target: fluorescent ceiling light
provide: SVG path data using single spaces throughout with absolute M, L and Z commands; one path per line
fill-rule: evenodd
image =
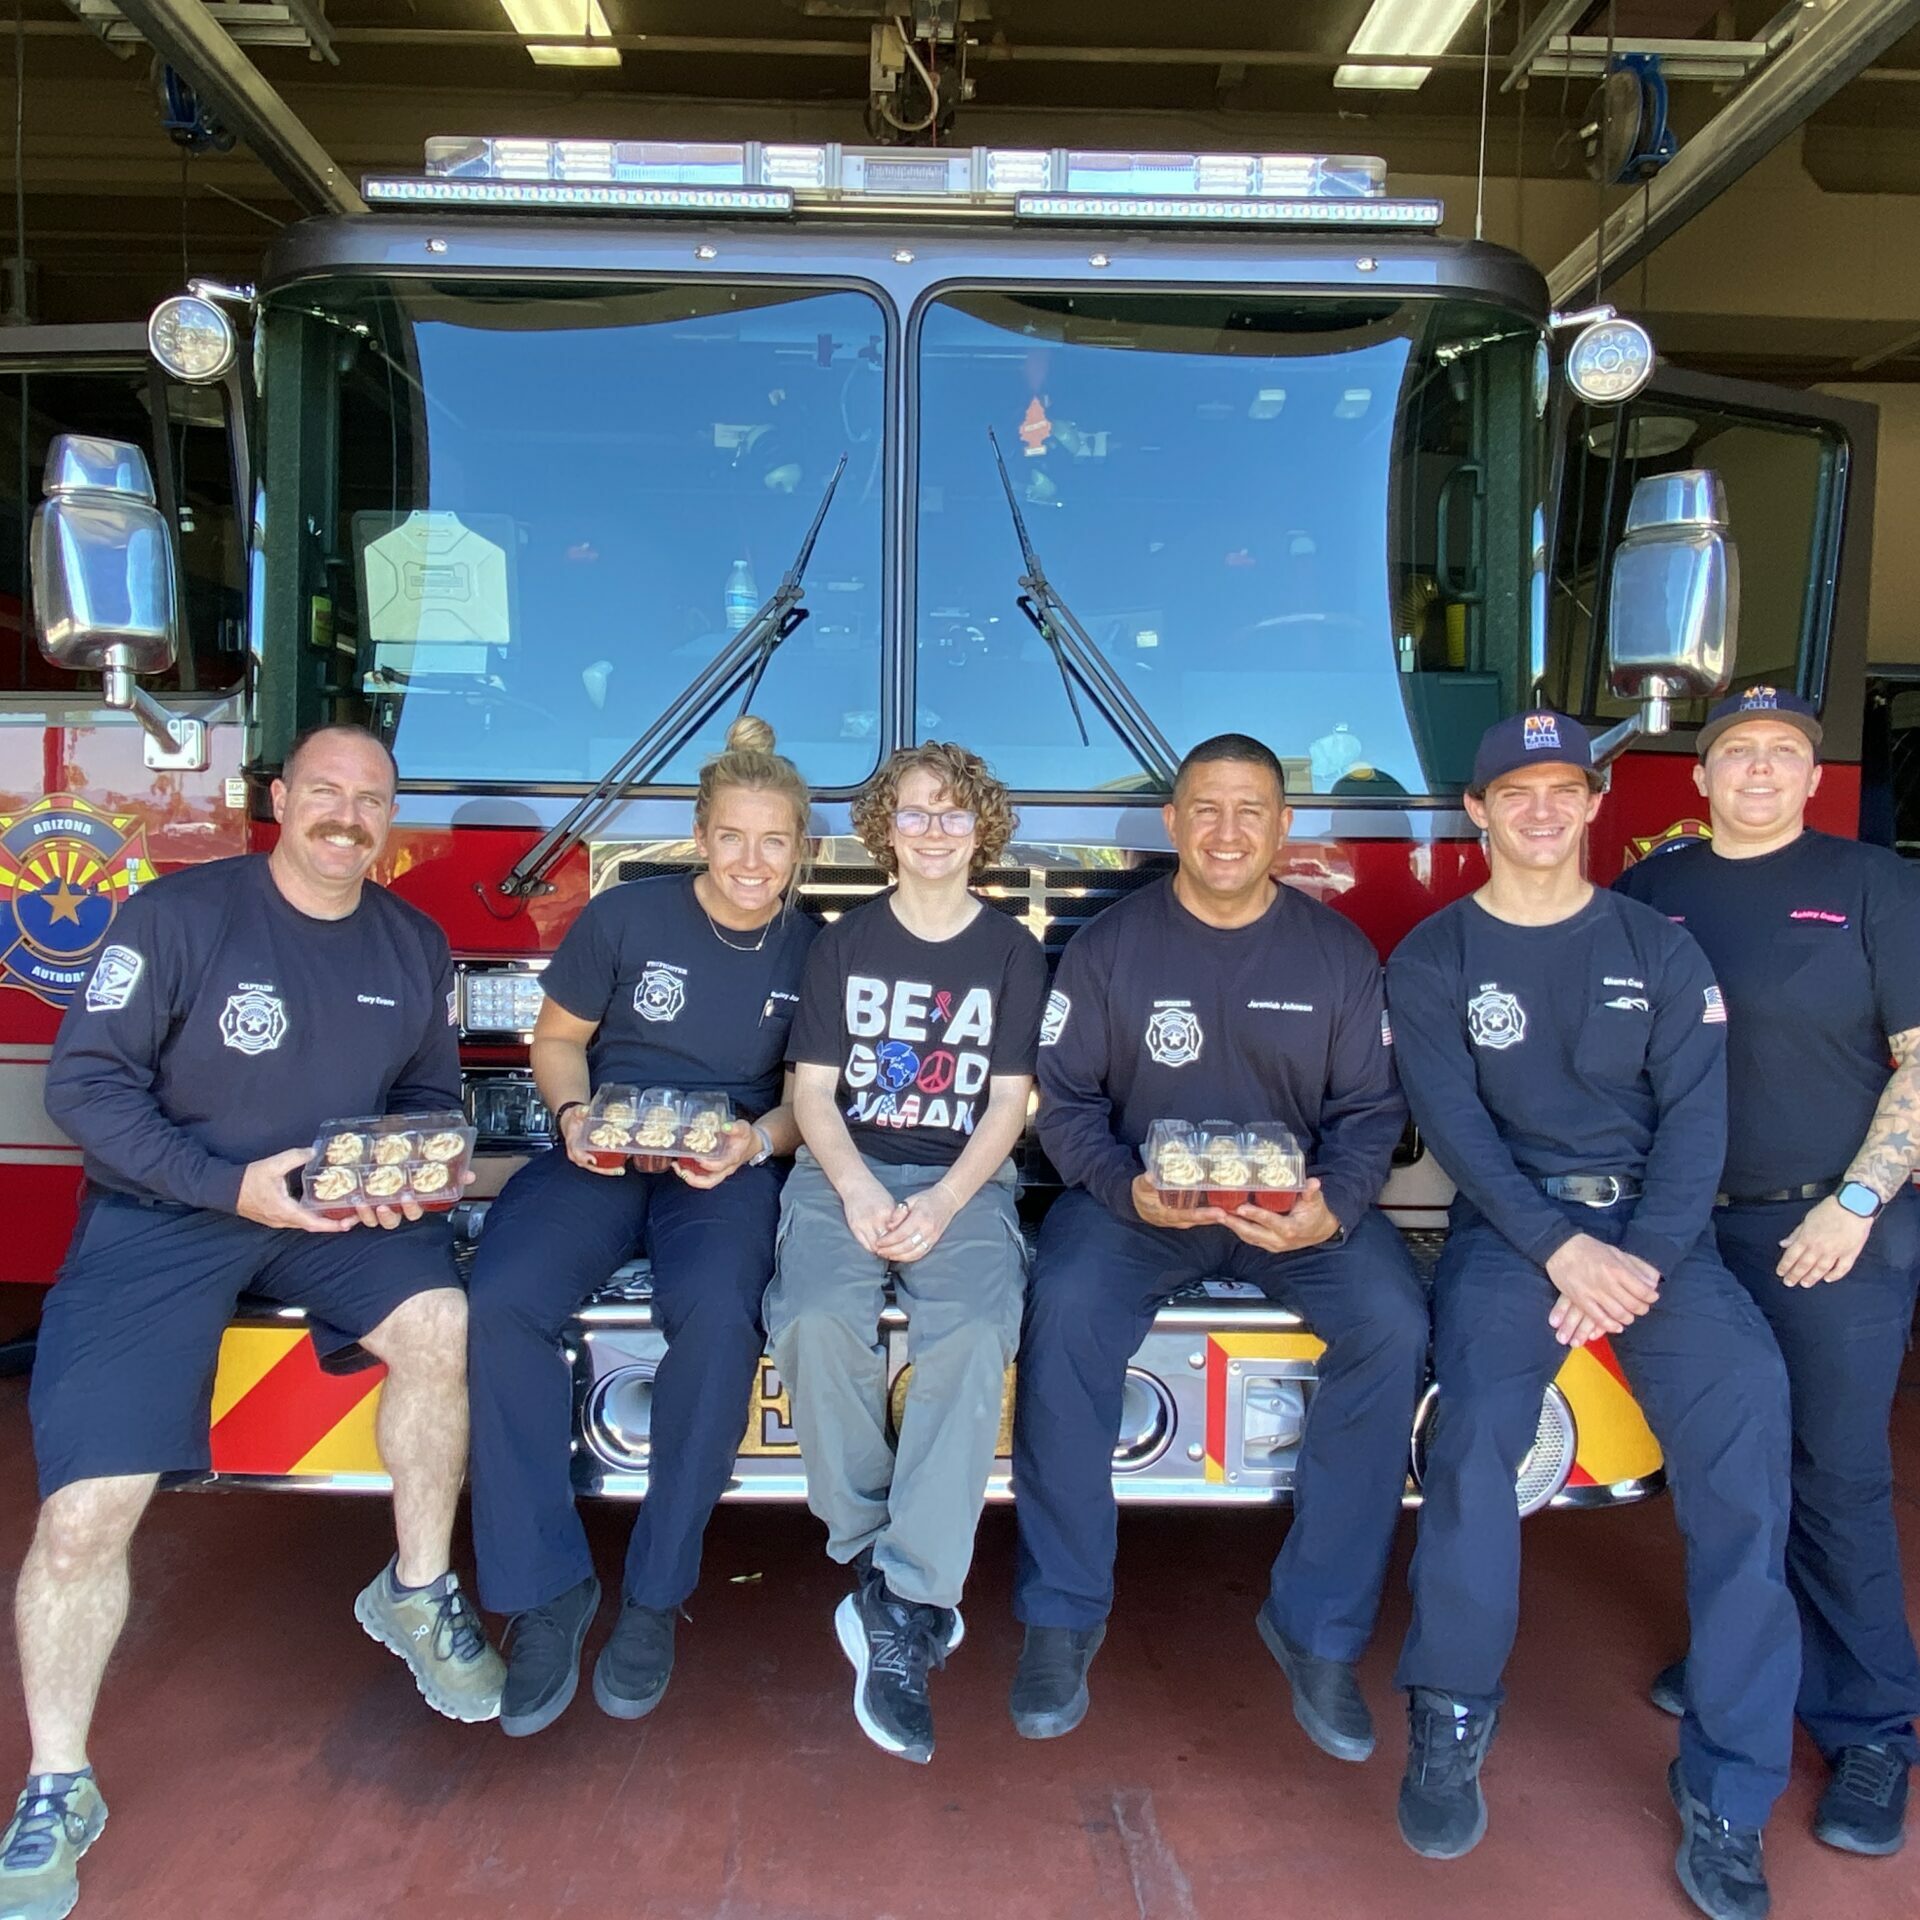
M 612 39 L 612 30 L 600 0 L 501 0 L 501 4 L 514 29 L 526 38 L 549 37 Z M 528 51 L 533 63 L 556 66 L 617 66 L 622 62 L 618 48 L 529 45 Z
M 1467 19 L 1477 10 L 1477 0 L 1374 0 L 1346 51 L 1356 61 L 1367 54 L 1400 57 L 1438 56 L 1446 49 Z M 1346 64 L 1336 70 L 1333 83 L 1336 87 L 1387 90 L 1414 90 L 1423 85 L 1433 69 L 1425 67 L 1386 67 Z

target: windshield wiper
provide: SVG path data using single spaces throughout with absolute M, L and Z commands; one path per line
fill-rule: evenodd
M 547 876 L 594 830 L 624 788 L 652 780 L 744 681 L 740 712 L 745 713 L 777 648 L 810 616 L 803 602 L 803 576 L 848 460 L 841 454 L 802 543 L 775 591 L 701 671 L 681 690 L 580 801 L 533 846 L 497 884 L 498 893 L 518 903 L 551 888 Z
M 1016 603 L 1054 656 L 1083 745 L 1091 742 L 1073 689 L 1076 680 L 1149 777 L 1170 793 L 1174 785 L 1180 757 L 1133 693 L 1116 674 L 1048 578 L 1031 539 L 995 433 L 990 427 L 988 434 L 1019 542 L 1025 570 L 1018 581 L 1022 591 Z

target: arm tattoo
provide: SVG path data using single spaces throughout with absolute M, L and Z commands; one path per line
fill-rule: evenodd
M 1896 1066 L 1880 1097 L 1867 1135 L 1845 1176 L 1865 1184 L 1887 1201 L 1895 1197 L 1920 1165 L 1920 1028 L 1911 1028 L 1890 1037 L 1889 1046 Z

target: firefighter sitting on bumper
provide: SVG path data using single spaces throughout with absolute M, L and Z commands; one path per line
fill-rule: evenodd
M 1841 1850 L 1881 1856 L 1900 1849 L 1920 1701 L 1920 1669 L 1902 1590 L 1888 1424 L 1914 1313 L 1920 1206 L 1909 1185 L 1920 1150 L 1920 877 L 1894 853 L 1805 830 L 1805 805 L 1819 783 L 1820 726 L 1809 704 L 1792 693 L 1759 686 L 1717 704 L 1699 733 L 1696 780 L 1711 805 L 1713 841 L 1647 858 L 1620 878 L 1618 889 L 1684 923 L 1714 965 L 1728 1001 L 1729 1148 L 1713 1221 L 1721 1257 L 1767 1317 L 1788 1368 L 1795 1456 L 1786 1574 L 1800 1612 L 1803 1658 L 1798 1715 L 1833 1770 L 1815 1818 L 1815 1837 Z M 1677 1665 L 1656 1680 L 1655 1700 L 1680 1712 L 1686 1677 Z
M 1659 915 L 1590 885 L 1581 873 L 1585 831 L 1601 804 L 1586 732 L 1564 715 L 1534 711 L 1497 724 L 1480 743 L 1466 805 L 1489 845 L 1489 882 L 1415 928 L 1392 957 L 1387 980 L 1403 1081 L 1417 1122 L 1460 1191 L 1434 1281 L 1436 1406 L 1412 1576 L 1413 1616 L 1396 1679 L 1409 1694 L 1410 1745 L 1398 1816 L 1406 1843 L 1429 1858 L 1456 1858 L 1479 1842 L 1487 1817 L 1478 1777 L 1501 1703 L 1501 1677 L 1516 1629 L 1521 1557 L 1515 1478 L 1535 1434 L 1544 1392 L 1572 1346 L 1607 1336 L 1664 1452 L 1686 1550 L 1695 1682 L 1668 1785 L 1684 1826 L 1677 1870 L 1695 1904 L 1724 1920 L 1753 1920 L 1767 1909 L 1759 1831 L 1787 1777 L 1799 1641 L 1782 1565 L 1786 1526 L 1786 1376 L 1763 1319 L 1716 1256 L 1708 1223 L 1726 1135 L 1725 1016 L 1712 971 L 1694 941 Z
M 128 1545 L 162 1471 L 208 1469 L 210 1399 L 219 1342 L 240 1294 L 250 1290 L 309 1311 L 322 1349 L 357 1340 L 388 1366 L 376 1437 L 393 1482 L 398 1553 L 355 1601 L 362 1626 L 407 1661 L 428 1703 L 453 1718 L 482 1722 L 497 1713 L 503 1669 L 449 1567 L 450 1534 L 466 1456 L 465 1309 L 446 1216 L 362 1208 L 362 1222 L 322 1220 L 289 1197 L 288 1180 L 328 1119 L 457 1107 L 460 1093 L 448 944 L 428 917 L 366 880 L 394 818 L 395 768 L 386 746 L 356 726 L 321 728 L 295 745 L 271 794 L 282 834 L 272 854 L 220 860 L 164 878 L 128 902 L 56 1041 L 46 1083 L 47 1112 L 83 1148 L 88 1190 L 66 1261 L 45 1307 L 29 1404 L 43 1507 L 20 1577 L 16 1616 L 33 1751 L 32 1776 L 0 1849 L 0 1912 L 65 1913 L 75 1897 L 75 1864 L 106 1816 L 86 1755 L 94 1699 L 128 1606 Z
M 1184 759 L 1164 821 L 1179 854 L 1178 874 L 1106 910 L 1066 948 L 1039 1051 L 1039 1139 L 1069 1187 L 1046 1216 L 1029 1297 L 1016 1402 L 1014 1470 L 1019 1546 L 1014 1609 L 1028 1629 L 1009 1705 L 1018 1731 L 1034 1739 L 1066 1734 L 1088 1710 L 1087 1673 L 1112 1602 L 1117 1520 L 1111 1475 L 1128 1365 L 1162 1303 L 1208 1275 L 1245 1281 L 1300 1311 L 1326 1344 L 1295 1478 L 1295 1511 L 1257 1627 L 1291 1683 L 1296 1718 L 1324 1752 L 1354 1762 L 1371 1753 L 1373 1724 L 1352 1672 L 1374 1623 L 1405 1481 L 1408 1436 L 1425 1361 L 1429 1319 L 1402 1237 L 1373 1209 L 1405 1122 L 1373 947 L 1354 924 L 1271 879 L 1290 821 L 1280 763 L 1262 743 L 1233 733 L 1200 744 Z M 1310 1181 L 1291 1213 L 1168 1207 L 1142 1169 L 1138 1149 L 1154 1119 L 1203 1120 L 1284 1122 L 1306 1146 Z
M 810 816 L 808 789 L 764 722 L 746 715 L 729 729 L 727 750 L 702 768 L 693 833 L 706 872 L 644 879 L 600 892 L 571 927 L 549 967 L 532 1046 L 534 1076 L 561 1143 L 516 1173 L 488 1216 L 471 1280 L 470 1320 L 474 1528 L 481 1600 L 514 1616 L 500 1723 L 507 1734 L 526 1737 L 551 1724 L 570 1703 L 600 1590 L 571 1483 L 572 1383 L 561 1340 L 570 1318 L 635 1253 L 650 1255 L 653 1318 L 669 1342 L 652 1384 L 648 1489 L 630 1539 L 618 1622 L 594 1669 L 594 1698 L 611 1717 L 638 1720 L 658 1705 L 673 1671 L 676 1614 L 697 1583 L 705 1526 L 734 1469 L 764 1343 L 760 1303 L 771 1275 L 781 1175 L 799 1137 L 782 1092 L 782 1064 L 806 954 L 818 927 L 790 901 Z M 738 1114 L 704 1165 L 649 1172 L 623 1161 L 604 1168 L 591 1159 L 590 1087 L 612 1083 L 727 1094 Z

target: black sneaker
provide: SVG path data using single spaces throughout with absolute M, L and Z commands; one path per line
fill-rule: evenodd
M 1471 1852 L 1487 1831 L 1487 1808 L 1478 1777 L 1498 1720 L 1495 1712 L 1474 1709 L 1437 1690 L 1415 1688 L 1408 1697 L 1409 1735 L 1408 1759 L 1398 1799 L 1398 1826 L 1404 1840 L 1415 1853 L 1430 1859 L 1451 1860 Z
M 855 1669 L 854 1710 L 862 1730 L 882 1749 L 921 1764 L 931 1761 L 935 1736 L 928 1696 L 928 1671 L 944 1664 L 954 1628 L 953 1611 L 902 1601 L 877 1577 L 844 1598 L 835 1612 L 835 1625 L 840 1644 Z
M 1255 1620 L 1260 1636 L 1290 1683 L 1295 1718 L 1315 1744 L 1330 1756 L 1351 1763 L 1365 1762 L 1374 1750 L 1375 1738 L 1371 1715 L 1360 1692 L 1352 1665 L 1320 1658 L 1294 1648 L 1283 1638 L 1264 1603 Z
M 964 1621 L 958 1607 L 931 1609 L 939 1618 L 945 1653 L 950 1656 L 963 1642 L 965 1631 Z M 849 1565 L 855 1577 L 855 1590 L 859 1591 L 874 1583 L 884 1584 L 884 1577 L 874 1567 L 874 1549 L 870 1545 L 862 1550 Z
M 1685 1694 L 1686 1664 L 1684 1659 L 1672 1663 L 1662 1669 L 1654 1678 L 1649 1688 L 1649 1698 L 1658 1709 L 1676 1717 L 1682 1717 L 1686 1710 Z
M 1028 1625 L 1008 1703 L 1016 1730 L 1024 1737 L 1037 1740 L 1059 1737 L 1071 1731 L 1083 1721 L 1091 1701 L 1086 1677 L 1093 1657 L 1105 1638 L 1105 1623 L 1086 1630 Z
M 609 1716 L 622 1720 L 638 1720 L 656 1708 L 672 1675 L 677 1609 L 650 1609 L 626 1597 L 613 1634 L 603 1649 L 594 1668 L 593 1689 L 596 1702 Z
M 1770 1896 L 1764 1872 L 1762 1838 L 1758 1827 L 1739 1827 L 1717 1818 L 1687 1790 L 1677 1759 L 1669 1766 L 1669 1793 L 1682 1820 L 1682 1840 L 1676 1856 L 1676 1869 L 1681 1885 L 1695 1905 L 1712 1920 L 1763 1920 L 1770 1908 Z
M 600 1603 L 601 1591 L 597 1578 L 592 1576 L 545 1605 L 511 1616 L 506 1634 L 507 1666 L 500 1708 L 500 1727 L 509 1736 L 526 1737 L 544 1730 L 565 1711 L 577 1691 L 582 1645 Z
M 1888 1748 L 1874 1744 L 1841 1748 L 1834 1760 L 1832 1777 L 1817 1810 L 1813 1831 L 1817 1840 L 1840 1850 L 1868 1856 L 1886 1856 L 1898 1852 L 1904 1844 L 1904 1823 L 1908 1793 L 1908 1762 Z

